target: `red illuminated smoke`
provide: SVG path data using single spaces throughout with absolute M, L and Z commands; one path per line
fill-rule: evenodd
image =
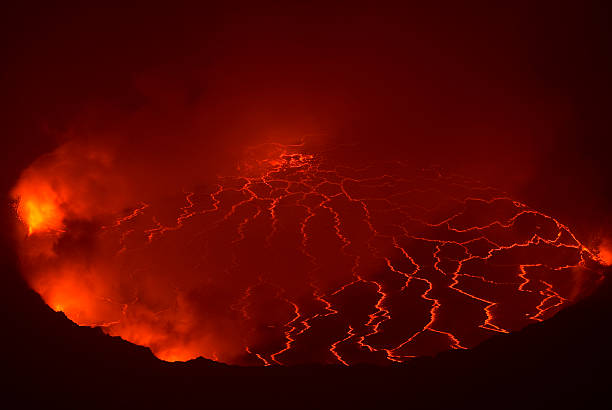
M 108 333 L 148 347 L 163 360 L 186 360 L 200 356 L 237 364 L 343 363 L 404 361 L 411 357 L 473 346 L 494 334 L 512 331 L 548 317 L 594 288 L 601 277 L 600 270 L 607 253 L 603 247 L 599 256 L 582 245 L 565 225 L 496 190 L 467 179 L 430 170 L 416 172 L 403 163 L 337 164 L 317 152 L 308 153 L 299 147 L 270 144 L 253 149 L 234 175 L 219 176 L 214 183 L 180 189 L 140 202 L 113 167 L 112 154 L 68 145 L 34 163 L 22 176 L 14 191 L 19 216 L 27 228 L 20 240 L 24 276 L 49 305 L 80 325 L 101 326 Z

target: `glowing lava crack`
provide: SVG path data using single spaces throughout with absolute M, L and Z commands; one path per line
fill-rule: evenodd
M 26 223 L 29 232 L 21 242 L 24 277 L 52 308 L 62 311 L 77 324 L 103 327 L 106 332 L 148 347 L 163 360 L 185 360 L 202 356 L 230 363 L 260 365 L 310 363 L 398 362 L 451 349 L 468 349 L 496 333 L 505 333 L 548 318 L 565 305 L 590 292 L 602 277 L 597 255 L 582 245 L 567 227 L 560 222 L 475 181 L 430 170 L 415 172 L 402 163 L 372 164 L 359 169 L 341 166 L 328 159 L 272 143 L 264 157 L 241 165 L 241 175 L 219 177 L 216 185 L 139 204 L 119 215 L 94 207 L 72 207 L 69 184 L 49 183 L 42 165 L 25 173 L 15 190 L 20 218 Z

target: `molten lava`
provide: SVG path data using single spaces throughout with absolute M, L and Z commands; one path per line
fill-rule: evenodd
M 591 291 L 601 279 L 601 262 L 610 260 L 608 251 L 593 252 L 578 241 L 569 228 L 553 218 L 476 181 L 431 170 L 414 171 L 406 163 L 373 163 L 353 167 L 337 163 L 328 153 L 306 152 L 299 146 L 268 144 L 253 149 L 234 175 L 219 176 L 214 184 L 190 187 L 189 191 L 162 195 L 140 203 L 120 200 L 122 189 L 107 171 L 111 169 L 108 156 L 64 148 L 26 170 L 14 191 L 18 214 L 29 232 L 20 241 L 24 276 L 49 305 L 80 325 L 101 326 L 107 333 L 150 348 L 161 359 L 175 361 L 202 356 L 229 363 L 261 365 L 308 363 L 390 363 L 452 349 L 467 349 L 498 333 L 507 333 L 544 319 Z M 73 162 L 64 161 L 68 150 Z

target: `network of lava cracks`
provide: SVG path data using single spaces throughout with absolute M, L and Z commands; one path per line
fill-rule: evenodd
M 476 181 L 430 169 L 415 171 L 410 165 L 399 162 L 372 163 L 358 167 L 348 167 L 321 155 L 310 155 L 290 147 L 271 144 L 265 159 L 243 164 L 239 175 L 219 177 L 215 186 L 199 188 L 157 203 L 142 203 L 99 229 L 98 235 L 113 238 L 117 245 L 115 258 L 125 264 L 135 254 L 146 252 L 150 255 L 181 254 L 170 263 L 151 255 L 153 264 L 198 272 L 198 286 L 207 287 L 227 305 L 224 314 L 240 332 L 229 333 L 243 353 L 230 356 L 191 347 L 181 354 L 180 346 L 169 350 L 120 327 L 123 319 L 102 324 L 110 333 L 150 347 L 161 359 L 184 360 L 202 355 L 228 362 L 251 365 L 295 364 L 312 362 L 338 364 L 403 362 L 414 357 L 448 350 L 469 348 L 497 333 L 507 333 L 551 316 L 561 308 L 593 289 L 601 278 L 597 256 L 579 242 L 569 229 L 558 221 Z M 116 301 L 125 317 L 142 302 L 135 298 L 131 301 Z M 214 287 L 220 281 L 231 282 L 233 291 L 224 296 L 224 288 Z M 173 327 L 164 341 L 169 346 L 177 329 Z M 193 285 L 174 284 L 177 288 Z

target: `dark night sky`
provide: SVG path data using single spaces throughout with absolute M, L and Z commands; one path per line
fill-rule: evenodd
M 523 195 L 526 201 L 561 216 L 584 218 L 589 230 L 602 221 L 610 194 L 605 173 L 610 62 L 607 8 L 589 2 L 571 5 L 522 4 L 510 6 L 396 7 L 323 7 L 308 5 L 220 9 L 183 7 L 114 7 L 96 8 L 49 6 L 29 9 L 17 6 L 4 14 L 3 122 L 7 157 L 2 183 L 5 190 L 16 178 L 18 172 L 40 154 L 54 148 L 69 130 L 77 139 L 86 134 L 115 132 L 137 150 L 128 154 L 149 160 L 172 132 L 185 134 L 179 123 L 198 130 L 198 139 L 216 155 L 264 135 L 291 136 L 318 133 L 362 144 L 369 155 L 392 156 L 456 169 Z M 556 208 L 558 195 L 589 203 L 590 215 L 571 215 L 580 207 Z M 176 156 L 192 144 L 193 136 L 179 139 Z M 210 115 L 205 124 L 191 125 L 203 111 Z M 125 125 L 135 115 L 138 124 Z M 204 161 L 206 152 L 198 152 L 198 160 Z
M 2 12 L 0 41 L 4 64 L 1 73 L 3 166 L 0 188 L 6 194 L 27 164 L 68 138 L 119 139 L 125 158 L 133 159 L 148 172 L 161 161 L 165 174 L 172 175 L 176 158 L 184 158 L 186 164 L 207 163 L 211 172 L 231 161 L 237 148 L 270 135 L 279 138 L 293 138 L 306 134 L 324 134 L 329 140 L 357 143 L 360 151 L 379 158 L 400 158 L 421 165 L 437 165 L 475 177 L 512 193 L 519 199 L 569 224 L 587 244 L 612 233 L 612 186 L 609 182 L 611 85 L 612 66 L 609 6 L 592 2 L 520 2 L 511 6 L 469 5 L 411 7 L 322 5 L 309 2 L 298 5 L 276 4 L 255 7 L 179 6 L 168 8 L 148 6 L 27 6 L 15 3 Z M 16 322 L 20 321 L 21 288 L 12 262 L 6 262 L 5 311 Z M 23 320 L 40 321 L 42 317 L 23 313 Z M 10 217 L 3 217 L 3 226 L 11 225 Z

